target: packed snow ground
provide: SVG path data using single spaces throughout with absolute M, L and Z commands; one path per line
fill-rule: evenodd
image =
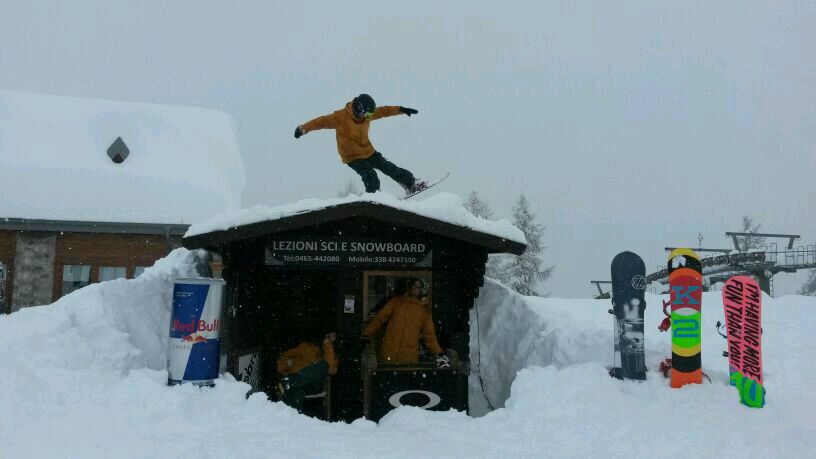
M 612 361 L 612 323 L 608 301 L 523 298 L 488 280 L 478 302 L 479 337 L 475 330 L 477 310 L 472 311 L 473 367 L 478 362 L 488 401 L 498 409 L 488 413 L 477 374 L 472 377 L 472 405 L 479 418 L 456 412 L 428 412 L 406 406 L 393 411 L 377 424 L 362 419 L 351 424 L 322 422 L 302 416 L 282 404 L 269 402 L 262 393 L 245 398 L 248 386 L 225 375 L 213 389 L 166 385 L 165 360 L 173 278 L 192 275 L 194 254 L 179 248 L 136 280 L 117 280 L 88 286 L 47 306 L 26 309 L 0 318 L 0 456 L 6 458 L 182 457 L 211 458 L 236 457 L 608 457 L 808 457 L 816 447 L 816 399 L 809 386 L 816 376 L 813 354 L 816 343 L 816 298 L 793 296 L 763 300 L 764 348 L 767 406 L 760 410 L 739 405 L 736 390 L 727 384 L 727 361 L 719 356 L 726 343 L 714 330 L 714 323 L 723 316 L 719 293 L 704 294 L 703 366 L 713 383 L 673 390 L 658 372 L 650 371 L 647 382 L 623 382 L 608 377 L 605 366 Z M 647 365 L 652 370 L 670 353 L 669 334 L 656 330 L 662 317 L 660 296 L 647 296 Z

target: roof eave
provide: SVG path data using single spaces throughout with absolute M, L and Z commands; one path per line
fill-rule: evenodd
M 488 253 L 509 253 L 519 255 L 527 249 L 525 244 L 450 223 L 408 212 L 378 203 L 358 201 L 301 213 L 274 220 L 270 220 L 192 236 L 185 237 L 182 242 L 187 249 L 210 248 L 255 237 L 261 234 L 273 234 L 355 217 L 364 217 L 430 232 L 445 237 L 481 246 L 487 249 Z
M 190 225 L 180 224 L 140 223 L 83 221 L 12 218 L 0 218 L 0 230 L 15 231 L 50 232 L 100 233 L 115 234 L 151 234 L 160 235 L 183 236 Z

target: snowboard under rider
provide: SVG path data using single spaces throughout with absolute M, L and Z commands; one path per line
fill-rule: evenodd
M 411 195 L 427 187 L 427 182 L 416 179 L 410 171 L 399 167 L 389 161 L 373 147 L 368 136 L 370 122 L 382 118 L 403 114 L 410 116 L 419 112 L 415 109 L 398 106 L 376 106 L 374 99 L 369 94 L 361 94 L 346 104 L 344 108 L 327 115 L 316 118 L 297 127 L 294 135 L 296 139 L 309 132 L 321 129 L 335 129 L 337 149 L 343 162 L 356 172 L 361 178 L 368 194 L 380 190 L 380 182 L 375 170 L 379 170 L 397 182 Z

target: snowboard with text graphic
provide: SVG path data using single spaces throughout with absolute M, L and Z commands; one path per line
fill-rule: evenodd
M 615 317 L 615 357 L 616 361 L 615 376 L 623 379 L 646 380 L 644 328 L 644 315 L 646 304 L 644 296 L 646 286 L 645 265 L 641 257 L 632 252 L 626 251 L 614 256 L 611 265 L 612 295 L 613 313 Z
M 668 259 L 672 336 L 671 387 L 678 388 L 688 384 L 701 384 L 703 375 L 701 365 L 701 314 L 702 292 L 702 265 L 698 256 L 693 250 L 685 248 L 677 248 L 670 253 Z
M 750 407 L 761 408 L 765 403 L 765 389 L 763 385 L 762 370 L 761 341 L 762 330 L 761 321 L 761 291 L 756 280 L 747 276 L 734 276 L 727 280 L 722 291 L 728 349 L 730 379 L 731 385 L 736 386 L 742 403 Z

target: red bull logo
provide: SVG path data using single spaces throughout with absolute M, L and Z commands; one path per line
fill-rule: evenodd
M 193 333 L 195 334 L 186 335 L 181 338 L 181 342 L 186 342 L 194 344 L 197 343 L 208 342 L 208 339 L 202 335 Z
M 172 325 L 172 331 L 176 331 L 185 333 L 206 332 L 214 332 L 220 331 L 220 319 L 216 319 L 211 322 L 208 322 L 204 320 L 192 321 L 188 323 L 184 323 L 178 320 L 173 320 Z

